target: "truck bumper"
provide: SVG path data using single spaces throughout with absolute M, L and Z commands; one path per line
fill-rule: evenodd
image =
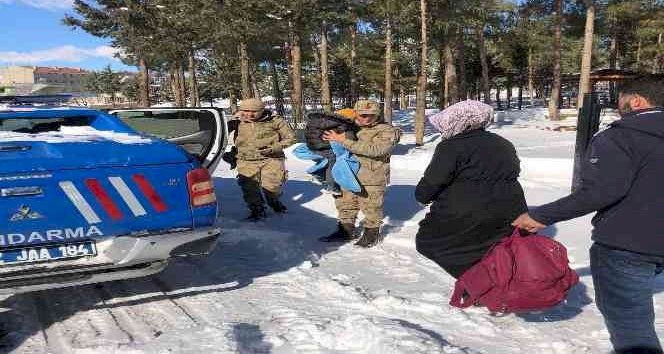
M 157 273 L 166 267 L 170 258 L 175 257 L 207 254 L 214 248 L 221 231 L 215 227 L 184 231 L 178 231 L 137 236 L 122 236 L 96 241 L 98 255 L 94 256 L 51 262 L 14 265 L 0 265 L 0 294 L 12 294 L 125 279 L 145 276 Z

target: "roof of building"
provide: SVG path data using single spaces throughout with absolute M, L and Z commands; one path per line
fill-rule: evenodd
M 35 67 L 34 69 L 36 74 L 87 74 L 88 71 L 79 68 L 57 67 Z

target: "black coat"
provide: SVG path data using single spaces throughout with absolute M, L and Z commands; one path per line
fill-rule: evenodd
M 323 133 L 330 130 L 334 130 L 339 133 L 346 132 L 348 138 L 353 139 L 357 128 L 353 122 L 341 116 L 333 114 L 321 113 L 309 113 L 304 135 L 307 146 L 312 150 L 323 150 L 330 149 L 330 145 L 329 142 L 322 140 Z
M 482 130 L 474 130 L 440 142 L 430 163 L 416 188 L 415 195 L 418 202 L 425 204 L 432 203 L 430 211 L 420 223 L 420 228 L 416 238 L 416 247 L 421 254 L 434 261 L 456 278 L 481 259 L 493 244 L 512 233 L 511 221 L 527 210 L 523 191 L 517 179 L 520 172 L 520 163 L 513 145 L 505 139 L 495 134 Z
M 593 221 L 593 240 L 604 245 L 635 252 L 660 256 L 664 256 L 664 189 L 662 185 L 664 178 L 664 108 L 656 108 L 627 114 L 620 120 L 613 123 L 610 128 L 596 135 L 593 139 L 581 169 L 581 185 L 573 194 L 552 203 L 535 208 L 530 213 L 535 220 L 548 224 L 579 217 L 586 214 L 597 211 Z

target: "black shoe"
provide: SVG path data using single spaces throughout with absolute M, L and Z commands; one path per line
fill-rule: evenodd
M 365 228 L 361 238 L 354 245 L 367 248 L 373 247 L 382 242 L 383 237 L 380 233 L 380 228 Z
M 286 213 L 288 210 L 286 206 L 277 199 L 271 199 L 267 198 L 267 203 L 270 207 L 275 213 Z
M 319 238 L 320 241 L 325 242 L 346 242 L 350 241 L 354 239 L 355 231 L 355 225 L 348 223 L 338 223 L 338 227 L 336 231 L 329 235 L 324 237 Z
M 246 220 L 254 222 L 258 221 L 262 219 L 266 218 L 266 214 L 265 209 L 263 206 L 254 206 L 250 207 L 250 214 L 246 219 Z

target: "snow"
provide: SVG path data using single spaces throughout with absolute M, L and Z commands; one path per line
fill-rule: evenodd
M 6 131 L 0 131 L 0 141 L 5 142 L 37 142 L 60 143 L 79 143 L 92 142 L 102 140 L 107 140 L 116 142 L 122 144 L 148 144 L 153 142 L 152 139 L 133 134 L 114 132 L 116 131 L 101 131 L 88 126 L 62 126 L 59 131 L 45 132 L 34 134 Z
M 437 143 L 437 135 L 429 129 L 424 147 L 416 147 L 409 122 L 413 111 L 397 113 L 396 121 L 406 132 L 392 159 L 392 182 L 386 196 L 385 243 L 370 249 L 317 242 L 317 238 L 335 229 L 335 214 L 332 197 L 321 193 L 304 172 L 310 162 L 297 160 L 288 152 L 289 179 L 283 199 L 290 209 L 287 215 L 271 215 L 267 220 L 253 224 L 242 220 L 247 215 L 234 172 L 222 165 L 214 174 L 221 208 L 219 223 L 224 232 L 218 246 L 209 257 L 178 259 L 156 277 L 5 297 L 0 308 L 0 323 L 9 334 L 0 340 L 0 350 L 13 353 L 325 353 L 406 353 L 540 353 L 544 354 L 607 353 L 610 349 L 608 334 L 594 302 L 588 257 L 590 224 L 589 216 L 557 225 L 544 231 L 567 246 L 571 262 L 582 282 L 572 290 L 566 302 L 549 311 L 517 315 L 492 315 L 482 308 L 456 309 L 447 305 L 455 280 L 415 251 L 414 236 L 426 212 L 412 197 L 414 187 L 429 161 Z M 491 130 L 513 141 L 522 160 L 522 181 L 530 204 L 537 205 L 568 194 L 571 178 L 574 132 L 547 130 L 537 109 L 503 116 L 516 124 L 495 124 Z M 662 313 L 664 283 L 659 283 L 655 299 L 657 313 Z M 659 334 L 664 334 L 664 318 L 656 323 Z

